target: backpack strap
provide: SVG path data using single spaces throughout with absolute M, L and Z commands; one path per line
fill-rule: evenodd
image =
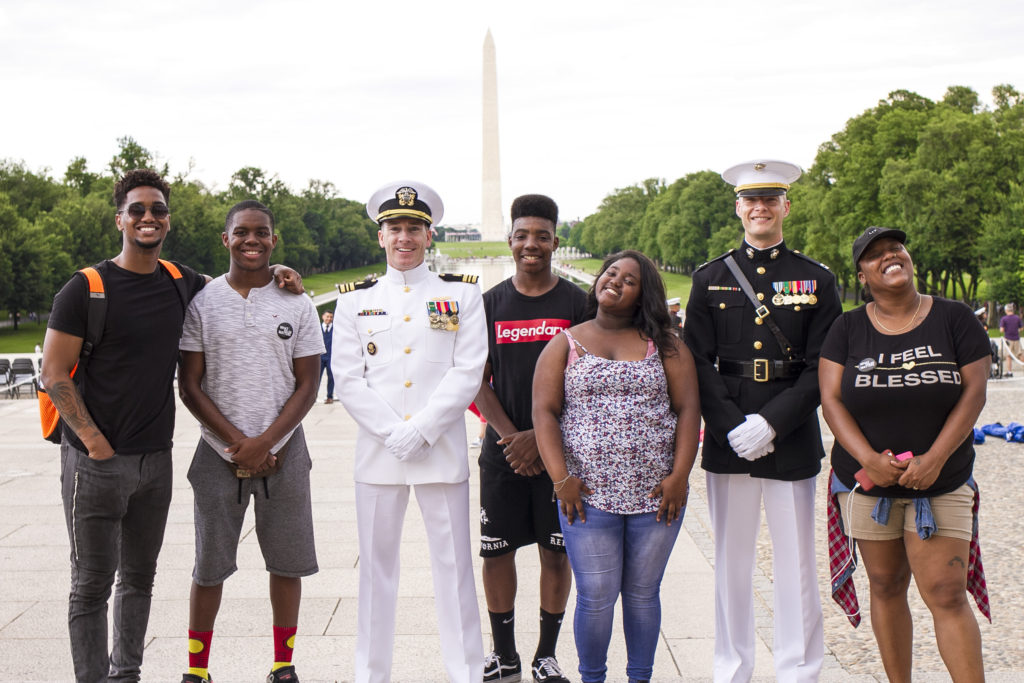
M 182 307 L 183 312 L 187 311 L 190 300 L 189 292 L 187 290 L 187 285 L 180 270 L 177 265 L 170 261 L 162 259 L 158 259 L 160 264 L 172 278 L 177 290 Z
M 102 337 L 105 323 L 107 304 L 103 279 L 98 269 L 94 265 L 79 270 L 87 280 L 89 294 L 88 301 L 86 334 L 80 354 L 80 358 L 76 368 L 90 356 Z
M 176 265 L 172 262 L 167 260 L 162 259 L 158 259 L 159 262 L 171 276 L 175 279 L 182 279 L 182 275 L 180 271 Z

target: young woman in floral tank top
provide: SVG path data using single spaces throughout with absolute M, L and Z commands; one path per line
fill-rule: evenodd
M 555 485 L 565 544 L 578 588 L 574 630 L 583 683 L 604 682 L 615 602 L 621 593 L 627 650 L 626 672 L 631 682 L 650 681 L 660 626 L 660 583 L 683 518 L 688 491 L 688 477 L 696 458 L 700 413 L 693 357 L 672 330 L 663 284 L 654 263 L 637 251 L 623 251 L 606 259 L 587 298 L 595 317 L 552 339 L 540 357 L 534 376 L 533 421 L 542 460 Z

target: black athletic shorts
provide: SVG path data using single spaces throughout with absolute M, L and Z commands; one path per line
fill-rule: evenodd
M 494 557 L 509 553 L 520 547 L 536 543 L 545 548 L 564 553 L 565 549 L 556 504 L 552 499 L 553 484 L 546 472 L 530 477 L 518 475 L 509 468 L 501 469 L 481 463 L 480 468 L 480 519 L 481 541 L 480 557 Z

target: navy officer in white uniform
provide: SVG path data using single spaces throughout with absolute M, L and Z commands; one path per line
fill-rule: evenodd
M 834 276 L 825 266 L 788 247 L 783 238 L 783 221 L 791 209 L 786 190 L 802 174 L 799 166 L 783 161 L 759 160 L 733 166 L 721 175 L 736 189 L 736 212 L 744 228 L 743 244 L 695 270 L 683 330 L 696 364 L 705 429 L 701 463 L 707 474 L 708 503 L 715 543 L 715 644 L 713 680 L 717 683 L 747 683 L 754 672 L 755 629 L 752 579 L 762 503 L 773 543 L 774 653 L 776 679 L 782 683 L 810 683 L 818 680 L 823 660 L 823 617 L 819 599 L 814 540 L 815 481 L 824 454 L 816 411 L 820 401 L 817 378 L 818 359 L 824 338 L 841 309 Z
M 379 224 L 378 239 L 388 261 L 384 277 L 342 285 L 335 313 L 332 366 L 342 404 L 358 424 L 354 473 L 360 559 L 356 673 L 357 683 L 385 683 L 391 679 L 402 526 L 411 486 L 415 491 L 428 536 L 443 661 L 450 680 L 457 683 L 478 683 L 482 678 L 483 646 L 470 543 L 467 439 L 463 414 L 476 394 L 487 355 L 487 338 L 482 298 L 475 276 L 441 275 L 429 271 L 424 259 L 431 242 L 431 226 L 441 221 L 444 206 L 436 193 L 422 182 L 404 181 L 386 185 L 372 195 L 366 206 L 368 215 Z

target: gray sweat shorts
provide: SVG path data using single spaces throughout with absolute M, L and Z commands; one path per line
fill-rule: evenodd
M 198 585 L 207 586 L 220 584 L 237 570 L 236 558 L 242 528 L 250 498 L 254 498 L 255 530 L 268 573 L 285 577 L 304 577 L 318 572 L 314 540 L 310 490 L 311 462 L 301 425 L 277 455 L 284 460 L 278 472 L 263 478 L 239 479 L 215 450 L 204 441 L 199 442 L 188 472 L 188 479 L 193 489 L 196 557 L 193 578 Z

